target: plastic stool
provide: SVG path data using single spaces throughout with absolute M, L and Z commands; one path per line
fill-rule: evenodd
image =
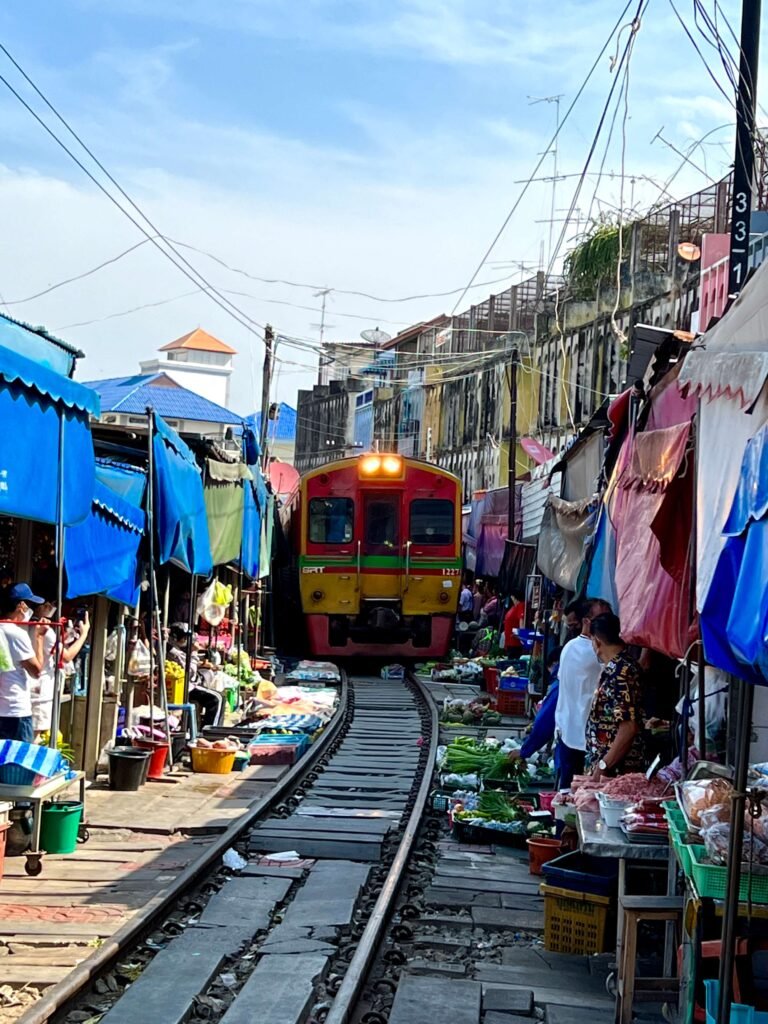
M 190 740 L 194 742 L 198 739 L 197 716 L 197 706 L 193 703 L 187 703 L 177 704 L 169 703 L 167 707 L 169 711 L 179 711 L 186 712 L 189 716 L 189 724 Z

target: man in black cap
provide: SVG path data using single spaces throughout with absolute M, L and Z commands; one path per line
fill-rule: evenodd
M 0 674 L 0 739 L 15 740 L 30 743 L 34 740 L 31 693 L 33 679 L 38 677 L 44 665 L 43 638 L 48 627 L 45 623 L 29 627 L 25 625 L 32 617 L 35 607 L 44 604 L 44 599 L 34 594 L 26 583 L 17 583 L 6 593 L 1 618 L 0 627 L 7 643 L 13 668 Z

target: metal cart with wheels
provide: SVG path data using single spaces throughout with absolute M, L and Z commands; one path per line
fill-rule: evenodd
M 43 803 L 79 782 L 80 798 L 85 813 L 85 794 L 86 786 L 85 773 L 78 771 L 54 776 L 37 786 L 20 786 L 0 784 L 0 801 L 31 803 L 33 814 L 33 828 L 30 848 L 26 854 L 25 872 L 34 878 L 42 873 L 42 860 L 44 853 L 40 846 L 41 832 L 41 812 Z M 81 825 L 80 834 L 80 841 L 87 841 L 87 829 Z

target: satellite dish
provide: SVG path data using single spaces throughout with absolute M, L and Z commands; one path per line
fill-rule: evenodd
M 677 251 L 680 258 L 688 262 L 695 262 L 699 260 L 701 256 L 701 249 L 693 243 L 689 242 L 682 242 L 677 246 Z
M 381 345 L 391 340 L 391 335 L 386 332 L 381 330 L 377 327 L 376 329 L 368 329 L 361 332 L 361 337 L 366 341 L 376 345 Z

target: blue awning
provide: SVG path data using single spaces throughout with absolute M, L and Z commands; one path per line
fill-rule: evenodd
M 265 482 L 258 465 L 250 466 L 253 479 L 245 482 L 242 549 L 242 570 L 252 580 L 259 579 L 262 525 L 268 502 L 268 495 Z
M 106 458 L 96 458 L 96 479 L 135 506 L 143 507 L 145 495 L 147 476 L 145 469 Z
M 155 470 L 155 526 L 159 545 L 158 560 L 160 564 L 171 562 L 196 575 L 209 576 L 213 569 L 202 477 L 193 454 L 178 434 L 169 427 L 159 415 L 155 414 L 155 432 L 153 443 Z
M 0 514 L 55 524 L 58 517 L 60 430 L 63 430 L 64 465 L 63 470 L 63 508 L 65 525 L 73 525 L 83 521 L 89 515 L 94 481 L 94 454 L 89 422 L 91 415 L 99 416 L 99 399 L 95 392 L 7 348 L 0 346 L 0 443 Z
M 140 593 L 141 571 L 139 552 L 145 529 L 146 517 L 143 511 L 97 480 L 94 486 L 91 512 L 84 522 L 65 530 L 64 563 L 67 580 L 66 597 L 71 598 L 97 594 L 105 595 L 132 607 L 136 605 Z

